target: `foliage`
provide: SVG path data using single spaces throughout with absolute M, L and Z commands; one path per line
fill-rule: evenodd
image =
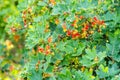
M 8 7 L 5 9 L 16 11 L 14 12 L 3 14 L 2 17 L 9 15 L 6 22 L 0 22 L 1 23 L 5 23 L 4 26 L 6 32 L 4 32 L 5 36 L 10 39 L 7 39 L 2 36 L 1 41 L 5 41 L 5 45 L 1 43 L 0 48 L 2 53 L 1 57 L 6 57 L 0 60 L 5 61 L 4 59 L 8 59 L 12 62 L 15 61 L 14 65 L 20 66 L 16 74 L 19 74 L 19 79 L 26 80 L 119 80 L 120 74 L 120 22 L 119 24 L 120 19 L 119 0 L 62 0 L 25 0 L 15 1 L 13 0 L 13 4 L 14 3 L 18 2 L 16 5 L 12 4 L 10 6 L 15 6 L 15 9 L 9 9 Z M 14 70 L 8 70 L 9 66 L 8 60 L 6 65 L 5 62 L 1 62 L 5 64 L 4 66 L 0 66 L 1 70 L 6 70 L 11 71 L 16 71 Z M 3 10 L 0 14 L 4 13 L 4 7 Z M 13 54 L 17 54 L 17 57 Z M 12 3 L 12 1 L 7 1 Z M 5 54 L 10 54 L 6 56 Z

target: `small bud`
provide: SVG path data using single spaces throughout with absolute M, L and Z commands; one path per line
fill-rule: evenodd
M 52 37 L 49 37 L 47 41 L 50 43 L 52 42 Z
M 16 28 L 12 27 L 14 28 L 11 28 L 11 32 L 13 33 L 17 31 Z

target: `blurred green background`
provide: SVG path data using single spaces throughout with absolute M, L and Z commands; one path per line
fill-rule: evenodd
M 21 60 L 21 53 L 19 48 L 17 47 L 16 46 L 14 43 L 15 42 L 11 40 L 10 38 L 11 37 L 7 35 L 9 34 L 5 31 L 5 29 L 7 22 L 7 18 L 9 18 L 9 16 L 13 14 L 17 14 L 18 13 L 17 8 L 18 3 L 24 0 L 0 0 L 0 80 L 18 80 L 19 76 L 18 78 L 19 75 L 17 74 L 20 73 L 22 61 Z M 15 49 L 17 48 L 17 50 Z

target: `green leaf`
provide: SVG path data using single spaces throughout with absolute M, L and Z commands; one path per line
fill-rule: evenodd
M 110 76 L 114 76 L 120 72 L 119 67 L 115 62 L 114 64 L 111 64 L 113 65 L 109 68 L 109 72 Z
M 52 73 L 54 68 L 54 66 L 49 65 L 47 69 L 46 70 L 47 73 Z
M 57 49 L 61 51 L 65 51 L 65 43 L 61 41 L 57 44 Z
M 51 78 L 50 76 L 50 80 L 56 80 L 55 76 L 52 76 Z
M 107 13 L 102 16 L 104 16 L 104 20 L 114 20 L 115 16 L 114 13 L 113 13 L 109 11 L 108 13 L 107 11 Z
M 40 6 L 46 6 L 47 4 L 43 1 L 39 1 L 38 4 Z
M 47 39 L 44 37 L 48 36 L 50 34 L 46 34 L 46 36 L 45 35 L 44 30 L 44 26 L 41 26 L 37 24 L 32 27 L 34 28 L 30 28 L 28 31 L 26 40 L 26 44 L 25 45 L 27 49 L 31 49 L 36 45 L 42 40 Z
M 84 56 L 90 60 L 92 60 L 97 56 L 96 49 L 95 48 L 89 49 L 89 48 L 85 50 L 85 52 L 88 53 Z
M 108 67 L 104 67 L 102 64 L 100 65 L 98 70 L 96 70 L 97 75 L 101 78 L 105 78 L 105 77 L 109 76 Z
M 104 52 L 100 52 L 96 55 L 98 56 L 99 62 L 103 60 L 105 60 L 103 59 L 107 56 L 105 50 Z
M 47 55 L 46 58 L 47 62 L 50 63 L 51 61 L 51 55 Z
M 71 22 L 74 21 L 75 17 L 75 14 L 70 14 L 66 19 L 66 20 Z
M 120 58 L 119 54 L 120 42 L 119 32 L 117 30 L 114 34 L 113 36 L 113 34 L 109 35 L 109 37 L 110 43 L 108 43 L 106 44 L 107 48 L 107 55 L 113 58 L 115 58 L 113 59 L 119 62 L 120 61 L 119 56 Z
M 71 55 L 73 56 L 77 56 L 81 55 L 83 50 L 84 50 L 85 46 L 85 44 L 81 43 L 78 45 L 78 48 L 74 54 Z M 77 46 L 77 45 L 76 44 L 76 46 Z
M 67 69 L 63 69 L 62 72 L 58 75 L 58 77 L 59 75 L 58 80 L 73 80 L 72 75 L 69 69 L 65 68 Z
M 75 80 L 82 80 L 83 78 L 83 73 L 79 70 L 77 71 L 75 71 Z
M 55 59 L 59 60 L 63 60 L 63 53 L 56 53 L 54 57 L 55 57 Z
M 56 15 L 60 14 L 60 10 L 61 10 L 59 6 L 55 6 L 52 10 L 52 14 L 50 15 Z
M 39 22 L 43 19 L 41 18 L 43 17 L 39 16 L 34 18 L 34 22 Z
M 80 63 L 84 66 L 89 67 L 93 65 L 92 61 L 87 58 L 85 56 L 81 58 L 83 59 L 80 60 Z
M 31 74 L 28 74 L 28 79 L 32 80 L 36 79 L 34 80 L 42 80 L 42 70 L 37 71 L 33 69 L 33 71 L 32 69 L 29 73 Z
M 68 53 L 73 53 L 74 52 L 74 48 L 72 46 L 68 45 L 66 45 L 65 48 L 65 52 Z
M 41 53 L 39 54 L 38 55 L 39 60 L 43 60 L 45 56 L 45 55 Z

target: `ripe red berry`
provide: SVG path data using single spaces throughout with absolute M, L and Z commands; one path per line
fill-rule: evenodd
M 48 40 L 49 43 L 53 42 L 52 41 L 52 37 L 49 37 Z
M 72 38 L 75 39 L 80 37 L 80 33 L 76 30 L 73 30 L 72 33 Z
M 97 23 L 94 22 L 92 22 L 92 26 L 93 26 Z
M 66 23 L 63 23 L 62 26 L 64 32 L 68 31 L 67 30 Z
M 20 36 L 18 35 L 14 35 L 14 40 L 17 42 L 20 38 Z
M 81 21 L 84 17 L 82 16 L 80 16 Z
M 97 17 L 94 17 L 93 19 L 94 21 L 98 21 Z
M 47 44 L 45 48 L 46 50 L 50 49 L 50 46 L 48 45 Z
M 43 53 L 44 52 L 44 48 L 42 48 L 39 46 L 38 48 L 38 52 Z
M 101 22 L 100 20 L 100 25 L 103 25 L 104 23 L 103 19 Z
M 72 33 L 71 30 L 67 30 L 67 31 L 66 35 L 69 36 L 71 36 Z
M 38 64 L 40 64 L 40 60 L 38 60 Z
M 46 56 L 47 55 L 51 53 L 50 49 L 46 50 L 45 51 Z
M 17 31 L 16 28 L 12 27 L 14 28 L 11 28 L 11 32 L 13 33 Z
M 88 24 L 84 24 L 86 25 L 84 26 L 87 31 L 89 29 L 89 25 Z

